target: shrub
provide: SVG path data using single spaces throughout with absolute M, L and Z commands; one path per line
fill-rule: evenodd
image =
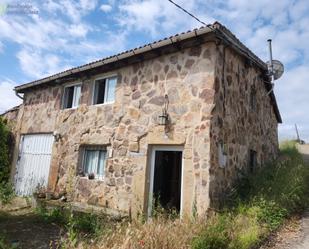
M 9 151 L 8 144 L 9 130 L 5 122 L 1 116 L 0 119 L 0 183 L 8 182 L 9 178 Z
M 3 204 L 7 204 L 12 200 L 15 195 L 15 194 L 12 183 L 8 182 L 3 182 L 5 183 L 0 183 L 0 199 L 2 203 Z
M 13 197 L 14 196 L 13 185 L 9 182 L 10 178 L 10 169 L 9 154 L 9 150 L 8 141 L 10 132 L 5 122 L 1 116 L 0 118 L 0 200 L 3 204 L 7 204 Z

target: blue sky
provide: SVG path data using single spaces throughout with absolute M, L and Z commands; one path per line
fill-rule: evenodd
M 20 1 L 16 2 L 0 0 L 0 113 L 20 102 L 12 90 L 15 85 L 25 83 L 63 70 L 71 67 L 80 65 L 177 33 L 201 26 L 197 21 L 182 12 L 166 0 L 98 0 Z M 229 28 L 235 35 L 264 61 L 268 59 L 267 39 L 272 37 L 274 58 L 280 60 L 284 63 L 286 71 L 282 78 L 276 81 L 275 92 L 284 123 L 279 126 L 280 139 L 291 138 L 295 137 L 294 124 L 297 123 L 300 131 L 301 137 L 309 142 L 309 0 L 283 0 L 277 1 L 261 0 L 257 1 L 235 0 L 174 0 L 179 4 L 195 14 L 206 23 L 211 23 L 217 20 Z M 3 6 L 17 4 L 28 4 L 35 13 L 8 13 L 8 8 L 3 12 Z

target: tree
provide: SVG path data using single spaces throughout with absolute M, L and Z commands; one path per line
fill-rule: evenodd
M 9 180 L 10 169 L 9 154 L 9 148 L 8 143 L 9 135 L 10 133 L 5 120 L 1 117 L 0 118 L 0 184 L 7 183 Z

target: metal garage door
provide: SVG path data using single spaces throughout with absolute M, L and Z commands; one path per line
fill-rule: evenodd
M 15 185 L 15 190 L 16 194 L 22 196 L 26 196 L 30 195 L 39 187 L 47 187 L 50 166 L 52 147 L 54 139 L 52 134 L 34 134 L 32 135 L 23 135 L 21 138 L 19 156 L 18 161 L 16 166 Z

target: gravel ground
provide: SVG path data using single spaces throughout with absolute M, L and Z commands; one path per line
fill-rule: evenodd
M 293 217 L 284 224 L 277 232 L 272 235 L 264 245 L 259 248 L 261 249 L 294 249 L 293 245 L 297 244 L 301 239 L 302 234 L 301 227 L 301 217 L 297 216 Z

